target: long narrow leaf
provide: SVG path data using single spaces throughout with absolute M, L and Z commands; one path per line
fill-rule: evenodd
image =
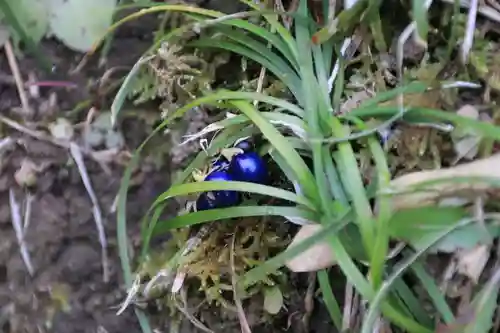
M 236 181 L 204 181 L 202 182 L 182 184 L 170 187 L 167 191 L 159 195 L 153 204 L 154 206 L 168 199 L 173 197 L 203 192 L 214 191 L 228 190 L 246 192 L 259 194 L 290 201 L 307 207 L 313 210 L 315 209 L 314 205 L 307 199 L 292 192 L 270 186 L 258 184 Z
M 327 270 L 322 270 L 317 273 L 320 288 L 323 296 L 323 300 L 327 308 L 331 318 L 335 326 L 339 332 L 342 330 L 342 313 L 333 293 L 328 274 Z
M 192 42 L 189 45 L 193 47 L 218 48 L 236 53 L 246 57 L 264 66 L 283 82 L 290 90 L 296 99 L 300 102 L 303 96 L 300 85 L 300 81 L 297 75 L 293 73 L 293 70 L 287 65 L 283 66 L 283 61 L 278 61 L 274 62 L 261 53 L 253 50 L 249 48 L 233 42 L 220 40 L 214 43 L 214 40 L 202 40 L 204 39 Z M 266 53 L 272 52 L 266 48 Z
M 172 229 L 190 226 L 200 224 L 205 222 L 209 222 L 226 219 L 245 217 L 270 216 L 294 216 L 313 221 L 318 220 L 318 216 L 310 211 L 296 207 L 270 206 L 240 206 L 221 209 L 214 209 L 190 213 L 185 215 L 181 215 L 165 221 L 159 221 L 153 231 L 153 235 L 157 235 L 162 234 Z
M 441 239 L 457 228 L 462 227 L 471 223 L 475 220 L 469 218 L 468 220 L 464 220 L 457 224 L 444 230 L 428 241 L 420 250 L 416 252 L 402 263 L 398 267 L 384 283 L 371 303 L 369 309 L 368 313 L 363 322 L 361 333 L 370 333 L 375 323 L 375 321 L 380 310 L 381 304 L 392 286 L 394 281 L 399 278 L 408 268 L 424 254 L 427 249 L 428 249 Z M 429 333 L 432 331 L 428 330 Z
M 250 104 L 244 101 L 232 101 L 231 103 L 245 114 L 249 118 L 252 120 L 266 138 L 282 155 L 287 161 L 289 165 L 293 170 L 306 196 L 312 200 L 315 205 L 318 201 L 318 193 L 315 184 L 314 178 L 304 161 L 300 156 L 295 149 L 293 149 L 280 132 L 271 124 Z
M 272 28 L 277 32 L 286 43 L 290 49 L 295 59 L 298 59 L 299 48 L 293 37 L 289 31 L 278 21 L 276 14 L 272 15 L 267 14 L 263 16 L 268 22 Z M 240 0 L 255 10 L 263 12 L 263 9 L 261 8 L 262 4 L 257 3 L 251 0 Z
M 245 30 L 251 33 L 255 36 L 263 39 L 278 50 L 279 50 L 282 55 L 289 61 L 293 68 L 297 69 L 298 67 L 296 58 L 289 46 L 278 35 L 274 34 L 269 30 L 244 20 L 239 19 L 230 20 L 222 21 L 219 25 L 235 27 L 240 29 Z M 188 16 L 193 17 L 197 20 L 201 21 L 205 19 L 203 16 L 188 14 Z M 224 29 L 224 34 L 227 34 L 227 29 Z

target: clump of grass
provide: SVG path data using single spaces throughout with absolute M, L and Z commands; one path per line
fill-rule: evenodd
M 442 90 L 447 87 L 436 73 L 425 80 L 403 81 L 401 49 L 397 50 L 398 86 L 393 89 L 383 89 L 376 85 L 375 96 L 365 100 L 347 114 L 339 114 L 349 70 L 340 53 L 340 44 L 360 26 L 371 32 L 375 44 L 364 42 L 365 51 L 384 47 L 380 1 L 359 1 L 350 9 L 345 9 L 335 17 L 328 1 L 323 1 L 324 17 L 331 18 L 324 29 L 317 26 L 305 0 L 300 0 L 294 16 L 293 28 L 289 31 L 277 14 L 264 10 L 254 3 L 246 3 L 265 20 L 263 25 L 245 20 L 245 15 L 225 16 L 221 13 L 195 8 L 171 5 L 158 6 L 139 13 L 174 10 L 187 12 L 197 23 L 174 30 L 164 38 L 174 37 L 194 27 L 198 29 L 209 25 L 213 35 L 203 36 L 187 43 L 192 48 L 217 48 L 236 53 L 263 66 L 290 91 L 291 98 L 278 98 L 261 93 L 221 90 L 207 93 L 179 108 L 155 129 L 153 136 L 188 111 L 202 105 L 218 106 L 231 111 L 235 116 L 211 125 L 203 134 L 217 132 L 207 149 L 198 154 L 170 187 L 152 205 L 143 222 L 143 241 L 140 262 L 148 257 L 150 238 L 176 229 L 259 216 L 280 216 L 293 221 L 307 221 L 322 225 L 322 230 L 296 246 L 288 248 L 250 269 L 246 267 L 237 270 L 237 289 L 262 281 L 285 265 L 287 261 L 319 242 L 326 242 L 334 255 L 336 264 L 355 290 L 368 305 L 357 329 L 363 333 L 371 332 L 378 318 L 405 332 L 437 332 L 443 324 L 451 326 L 461 321 L 422 264 L 429 250 L 441 241 L 475 221 L 471 207 L 418 207 L 410 210 L 394 211 L 388 194 L 392 175 L 386 152 L 378 134 L 397 120 L 435 125 L 445 123 L 458 128 L 467 128 L 491 140 L 500 140 L 500 130 L 493 125 L 466 118 L 441 110 L 437 106 L 405 103 L 405 93 L 420 97 L 429 90 Z M 245 135 L 260 136 L 264 142 L 260 150 L 279 166 L 288 184 L 295 184 L 295 192 L 271 185 L 260 185 L 242 182 L 192 182 L 191 173 L 196 169 L 201 169 L 220 149 L 230 146 L 237 139 Z M 183 214 L 164 221 L 158 219 L 167 199 L 215 190 L 230 190 L 263 195 L 286 201 L 290 205 L 271 205 L 245 204 L 235 207 Z M 472 298 L 473 318 L 462 325 L 472 332 L 487 332 L 492 326 L 491 321 L 498 293 L 497 274 L 493 274 L 492 279 Z M 127 249 L 125 205 L 128 184 L 132 168 L 138 161 L 145 141 L 139 148 L 124 176 L 119 198 L 118 229 L 122 263 L 128 286 L 133 285 Z M 343 327 L 339 303 L 333 294 L 327 270 L 319 270 L 318 277 L 321 293 L 337 330 L 357 327 Z M 412 1 L 413 20 L 404 32 L 415 32 L 418 43 L 425 46 L 429 32 L 427 15 L 429 2 Z M 162 276 L 174 276 L 183 254 L 182 249 L 160 269 Z M 410 246 L 399 256 L 390 255 L 391 240 L 406 240 Z M 113 105 L 114 116 L 117 116 L 130 80 L 126 79 Z M 409 273 L 416 282 L 411 284 L 401 278 Z M 428 295 L 417 295 L 415 285 L 426 291 Z M 213 245 L 211 241 L 202 245 L 200 252 Z M 363 158 L 359 154 L 359 144 L 365 146 Z M 380 121 L 375 126 L 368 121 L 374 119 Z M 357 244 L 356 255 L 350 245 Z M 454 238 L 455 245 L 461 239 Z

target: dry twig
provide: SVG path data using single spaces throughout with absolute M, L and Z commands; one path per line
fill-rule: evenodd
M 26 233 L 30 223 L 31 219 L 32 205 L 34 198 L 34 196 L 29 192 L 27 192 L 25 208 L 24 215 L 23 227 L 23 231 L 24 235 Z
M 471 0 L 468 14 L 466 30 L 463 42 L 461 48 L 461 60 L 463 64 L 467 64 L 470 51 L 473 45 L 474 33 L 476 26 L 476 20 L 478 9 L 478 0 Z
M 353 313 L 352 314 L 353 306 L 353 301 L 354 289 L 352 285 L 348 282 L 346 285 L 345 289 L 344 306 L 343 312 L 342 331 L 347 331 L 351 326 L 352 319 Z
M 28 128 L 9 118 L 2 115 L 0 115 L 0 121 L 10 127 L 22 133 L 39 140 L 49 142 L 55 145 L 70 150 L 70 144 L 68 141 L 60 140 L 54 138 L 42 132 L 33 130 Z M 111 172 L 107 166 L 103 163 L 101 158 L 99 152 L 79 147 L 80 151 L 86 156 L 91 158 L 100 165 L 104 172 L 110 174 Z
M 312 315 L 314 308 L 314 294 L 317 278 L 316 272 L 310 272 L 308 276 L 308 285 L 305 297 L 304 298 L 304 304 L 305 312 L 302 318 L 302 323 L 304 327 L 304 332 L 310 332 L 309 325 L 310 319 Z
M 26 246 L 25 237 L 23 230 L 21 214 L 21 209 L 15 197 L 12 187 L 9 191 L 9 199 L 11 215 L 12 222 L 20 250 L 21 255 L 23 260 L 30 275 L 33 276 L 34 270 L 29 253 Z
M 109 279 L 109 271 L 108 262 L 107 247 L 107 243 L 104 226 L 103 227 L 102 215 L 100 207 L 96 196 L 91 184 L 83 158 L 82 152 L 78 146 L 74 143 L 70 141 L 70 152 L 76 164 L 81 177 L 85 187 L 93 206 L 93 210 L 92 210 L 97 229 L 98 230 L 99 240 L 101 247 L 102 262 L 103 272 L 103 281 L 108 283 Z
M 183 304 L 180 304 L 178 299 L 174 297 L 174 301 L 178 310 L 184 314 L 190 321 L 194 326 L 204 332 L 209 333 L 215 333 L 215 332 L 207 327 L 199 320 L 188 310 L 187 301 L 187 293 L 185 288 L 182 288 L 180 293 L 182 301 Z
M 238 317 L 242 333 L 252 333 L 250 327 L 246 318 L 242 303 L 240 298 L 238 295 L 238 291 L 237 280 L 234 261 L 234 249 L 237 227 L 236 227 L 234 232 L 232 238 L 230 249 L 230 257 L 231 275 L 231 279 L 233 290 L 233 297 L 237 310 Z
M 18 92 L 19 98 L 20 98 L 24 114 L 27 115 L 31 114 L 32 111 L 27 97 L 22 78 L 20 72 L 10 40 L 7 40 L 4 45 L 4 47 L 8 62 L 16 84 Z

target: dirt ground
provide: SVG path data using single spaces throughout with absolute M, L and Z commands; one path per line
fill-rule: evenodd
M 1 158 L 3 167 L 0 173 L 0 332 L 53 332 L 57 333 L 96 332 L 141 332 L 132 310 L 116 317 L 116 311 L 124 296 L 122 275 L 116 248 L 116 218 L 111 209 L 119 187 L 123 167 L 112 162 L 108 164 L 109 172 L 104 171 L 96 162 L 89 159 L 85 160 L 89 175 L 104 216 L 110 262 L 109 267 L 110 274 L 108 283 L 103 282 L 103 273 L 101 263 L 101 249 L 92 211 L 92 204 L 78 171 L 67 150 L 36 139 L 1 124 L 2 137 L 11 136 L 17 143 L 12 151 Z M 58 117 L 67 117 L 76 104 L 88 100 L 106 105 L 107 99 L 97 99 L 88 86 L 102 76 L 106 69 L 118 66 L 130 66 L 148 46 L 152 30 L 143 25 L 142 30 L 130 29 L 118 34 L 111 50 L 106 68 L 99 68 L 93 61 L 79 74 L 70 76 L 67 71 L 76 65 L 81 58 L 81 54 L 74 53 L 56 41 L 44 41 L 40 47 L 55 66 L 53 75 L 43 74 L 37 67 L 32 57 L 26 55 L 18 60 L 24 80 L 34 73 L 38 80 L 61 80 L 74 82 L 78 85 L 78 89 L 40 88 L 41 97 L 29 100 L 35 112 L 32 116 L 33 123 L 46 123 Z M 22 203 L 28 191 L 17 186 L 13 176 L 26 158 L 44 168 L 37 176 L 36 186 L 29 191 L 34 196 L 30 222 L 25 238 L 34 268 L 34 275 L 30 276 L 22 259 L 11 219 L 9 200 L 9 189 L 15 190 L 17 201 Z M 132 236 L 138 233 L 138 221 L 153 199 L 167 187 L 170 174 L 166 160 L 162 168 L 142 168 L 138 174 L 140 186 L 135 186 L 129 193 L 128 210 L 129 228 Z M 6 57 L 2 54 L 0 61 L 0 76 L 5 79 L 0 84 L 0 113 L 16 120 L 28 127 L 28 123 L 12 110 L 21 105 Z M 126 137 L 126 147 L 131 151 L 141 141 L 146 129 L 138 120 L 120 125 Z M 84 120 L 89 108 L 85 108 L 77 117 Z M 48 103 L 51 95 L 57 95 L 57 102 L 53 104 Z

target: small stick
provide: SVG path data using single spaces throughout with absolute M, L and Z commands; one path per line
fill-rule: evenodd
M 314 294 L 317 278 L 317 272 L 310 272 L 308 276 L 308 285 L 304 299 L 304 305 L 305 313 L 302 318 L 302 322 L 304 327 L 304 331 L 309 332 L 310 321 L 314 308 Z
M 234 251 L 236 234 L 237 232 L 237 226 L 234 232 L 232 238 L 230 249 L 230 259 L 231 275 L 231 279 L 233 290 L 233 299 L 235 303 L 237 309 L 237 313 L 242 333 L 252 333 L 250 327 L 246 318 L 242 303 L 238 293 L 237 278 L 235 268 Z
M 108 283 L 109 279 L 108 256 L 107 253 L 107 243 L 104 226 L 103 227 L 102 215 L 97 198 L 91 184 L 84 162 L 82 153 L 80 149 L 74 142 L 70 142 L 70 152 L 78 168 L 81 177 L 85 187 L 93 205 L 93 210 L 92 210 L 98 233 L 101 246 L 102 261 L 103 273 L 103 281 Z
M 266 69 L 265 67 L 261 67 L 257 84 L 257 88 L 256 91 L 257 93 L 261 93 L 263 88 L 263 84 L 265 77 L 266 73 Z M 254 107 L 258 108 L 257 107 L 259 101 L 258 100 L 254 100 L 253 105 L 254 103 Z
M 141 284 L 141 279 L 139 275 L 140 274 L 137 274 L 130 288 L 128 289 L 126 298 L 125 299 L 122 304 L 119 308 L 116 314 L 118 316 L 122 314 L 132 302 L 136 301 L 136 297 L 140 290 Z
M 183 304 L 179 304 L 179 300 L 176 298 L 173 299 L 178 310 L 183 313 L 194 326 L 200 330 L 207 333 L 215 333 L 214 331 L 210 329 L 206 326 L 191 313 L 188 308 L 187 301 L 187 293 L 185 288 L 182 288 L 180 295 L 181 295 L 181 299 Z
M 70 150 L 70 144 L 68 141 L 58 140 L 42 132 L 33 130 L 30 129 L 7 117 L 0 115 L 0 121 L 10 127 L 22 133 L 42 141 L 46 141 L 51 143 L 55 145 Z M 97 162 L 106 173 L 110 173 L 109 169 L 98 157 L 98 153 L 89 149 L 80 148 L 80 151 L 85 155 L 91 158 Z
M 353 296 L 354 290 L 352 284 L 348 283 L 347 282 L 345 289 L 345 294 L 344 305 L 343 314 L 342 331 L 344 331 L 348 330 L 351 326 L 352 319 L 353 301 Z
M 476 20 L 478 9 L 478 0 L 471 0 L 469 9 L 465 34 L 461 49 L 461 60 L 463 64 L 467 64 L 470 51 L 472 47 L 474 38 L 474 33 L 476 25 Z
M 29 192 L 27 193 L 25 211 L 24 215 L 23 228 L 23 235 L 25 235 L 29 226 L 31 219 L 32 205 L 34 198 L 34 196 Z
M 16 84 L 18 93 L 25 115 L 29 115 L 32 111 L 28 101 L 22 78 L 20 72 L 14 53 L 10 40 L 7 40 L 4 45 L 4 47 L 8 62 Z
M 20 207 L 15 198 L 14 192 L 12 188 L 9 191 L 9 199 L 11 214 L 12 222 L 20 250 L 21 255 L 27 269 L 30 275 L 33 276 L 34 274 L 34 270 L 33 266 L 31 262 L 30 256 L 25 243 L 24 234 L 21 221 L 21 211 Z

